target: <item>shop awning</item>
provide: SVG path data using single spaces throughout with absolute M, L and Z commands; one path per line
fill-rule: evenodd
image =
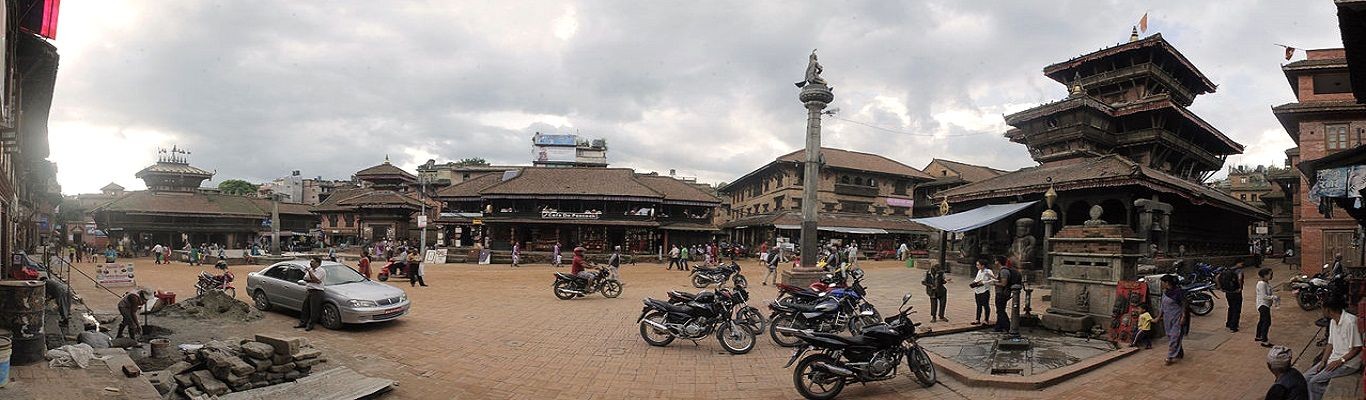
M 848 227 L 826 226 L 818 226 L 818 231 L 835 232 L 853 234 L 885 234 L 890 233 L 886 230 L 877 228 L 862 228 Z M 800 225 L 774 225 L 775 229 L 788 230 L 799 230 L 801 229 Z
M 718 229 L 711 226 L 692 224 L 676 224 L 672 225 L 667 225 L 661 226 L 657 229 L 664 230 L 683 231 L 706 232 L 711 232 L 718 231 Z
M 938 217 L 911 219 L 911 221 L 937 229 L 950 232 L 964 232 L 979 228 L 996 222 L 1037 203 L 1037 201 L 999 205 L 989 205 L 958 213 Z

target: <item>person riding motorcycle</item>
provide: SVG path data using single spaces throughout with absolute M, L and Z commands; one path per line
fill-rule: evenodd
M 571 274 L 590 281 L 596 277 L 596 273 L 588 270 L 596 270 L 602 268 L 586 261 L 585 254 L 586 249 L 582 247 L 577 247 L 573 249 L 573 256 L 571 264 Z

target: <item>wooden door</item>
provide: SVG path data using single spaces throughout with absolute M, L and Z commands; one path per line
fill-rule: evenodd
M 1337 231 L 1324 231 L 1324 262 L 1331 265 L 1333 258 L 1336 254 L 1342 254 L 1344 266 L 1353 267 L 1362 265 L 1359 249 L 1353 246 L 1354 242 L 1355 232 L 1351 230 L 1339 230 Z

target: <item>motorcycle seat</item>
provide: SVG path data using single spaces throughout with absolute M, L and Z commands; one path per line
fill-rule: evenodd
M 685 305 L 678 305 L 663 301 L 651 298 L 646 300 L 646 304 L 654 308 L 660 309 L 668 312 L 677 313 L 688 313 L 692 308 Z
M 671 299 L 676 299 L 684 301 L 691 301 L 696 298 L 696 294 L 686 292 L 678 291 L 671 291 L 667 293 Z
M 810 304 L 791 302 L 784 302 L 782 305 L 789 307 L 799 312 L 805 313 L 808 312 L 814 312 L 818 311 L 816 304 Z
M 825 332 L 810 332 L 809 336 L 837 342 L 850 346 L 861 346 L 869 344 L 865 336 L 861 335 L 849 336 L 843 336 L 838 334 Z
M 583 278 L 576 275 L 562 272 L 556 272 L 555 275 L 559 278 L 571 280 L 580 281 L 587 280 Z

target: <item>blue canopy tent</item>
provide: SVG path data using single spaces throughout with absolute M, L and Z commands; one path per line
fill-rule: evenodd
M 991 224 L 1012 215 L 1033 205 L 1039 201 L 1028 201 L 1030 202 L 996 205 L 987 205 L 963 212 L 936 217 L 924 218 L 912 218 L 910 221 L 941 230 L 939 265 L 945 265 L 948 244 L 947 237 L 948 232 L 960 233 L 980 228 Z

